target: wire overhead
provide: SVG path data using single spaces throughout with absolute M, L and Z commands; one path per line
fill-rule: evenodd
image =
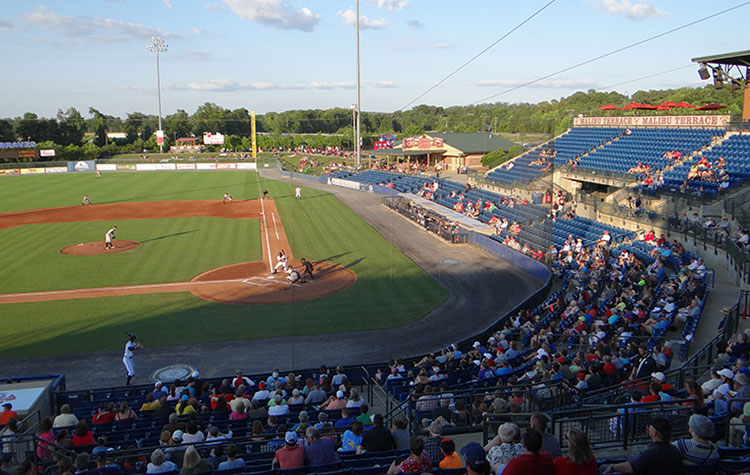
M 610 85 L 598 88 L 601 90 L 610 89 L 619 86 L 643 80 L 684 69 L 690 68 L 694 68 L 696 64 L 691 64 L 683 66 L 674 68 L 656 73 L 625 81 Z
M 464 63 L 452 72 L 443 78 L 407 104 L 399 110 L 404 110 L 436 88 L 474 61 L 489 50 L 516 31 L 555 2 L 557 0 L 550 0 L 550 1 L 498 39 Z
M 494 98 L 536 83 L 591 63 L 654 40 L 668 35 L 735 10 L 748 5 L 750 1 L 747 1 L 732 7 L 701 18 L 647 38 L 590 59 L 562 69 L 558 71 L 513 87 L 492 95 L 490 95 L 471 104 L 474 105 L 482 103 Z

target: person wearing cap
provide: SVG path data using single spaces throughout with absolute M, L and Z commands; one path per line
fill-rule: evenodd
M 651 374 L 652 382 L 657 382 L 660 386 L 662 391 L 669 393 L 674 392 L 674 387 L 666 381 L 666 375 L 662 372 L 655 372 Z
M 368 452 L 380 452 L 393 450 L 395 447 L 395 442 L 393 436 L 389 430 L 384 427 L 384 420 L 382 414 L 375 414 L 372 419 L 373 425 L 371 429 L 364 433 L 361 447 Z
M 237 456 L 237 446 L 234 444 L 230 444 L 226 449 L 227 461 L 221 462 L 216 469 L 220 471 L 225 470 L 229 470 L 242 469 L 246 467 L 246 464 L 243 458 Z
M 521 433 L 517 425 L 512 423 L 504 423 L 499 426 L 497 432 L 497 436 L 490 441 L 484 448 L 487 453 L 487 458 L 491 466 L 494 473 L 501 473 L 509 461 L 518 456 L 524 453 L 522 444 L 515 443 L 516 439 Z
M 164 450 L 168 455 L 170 459 L 174 461 L 179 467 L 183 462 L 183 456 L 185 452 L 187 446 L 182 445 L 183 430 L 175 430 L 172 434 L 171 438 L 169 439 L 168 444 Z
M 166 397 L 169 393 L 164 389 L 164 385 L 161 381 L 157 381 L 154 386 L 154 389 L 152 393 L 155 400 L 159 401 L 162 397 Z
M 126 369 L 126 385 L 129 385 L 134 375 L 134 352 L 143 348 L 143 346 L 137 341 L 137 337 L 133 334 L 129 334 L 128 340 L 125 346 L 122 361 Z M 113 232 L 116 226 L 107 233 Z
M 440 445 L 442 440 L 443 423 L 438 420 L 433 420 L 428 427 L 428 436 L 424 441 L 424 448 L 430 460 L 437 462 L 443 458 Z
M 305 448 L 298 444 L 298 437 L 296 432 L 290 431 L 285 433 L 285 446 L 275 451 L 275 456 L 272 463 L 272 467 L 277 467 L 283 470 L 288 469 L 294 469 L 303 467 L 305 462 Z
M 722 383 L 722 377 L 719 373 L 719 371 L 724 371 L 724 369 L 718 370 L 715 366 L 710 369 L 711 378 L 705 381 L 701 386 L 704 396 L 708 396 L 712 394 Z M 727 369 L 727 371 L 731 374 L 733 379 L 733 373 Z
M 4 403 L 2 406 L 4 410 L 0 414 L 0 425 L 4 425 L 8 423 L 9 420 L 13 418 L 17 418 L 18 416 L 17 412 L 12 410 L 12 403 Z
M 666 473 L 680 473 L 682 469 L 682 459 L 679 450 L 674 446 L 670 444 L 671 426 L 668 420 L 662 417 L 656 417 L 647 425 L 647 433 L 652 442 L 646 449 L 631 457 L 626 461 L 611 465 L 605 468 L 603 473 L 609 473 L 616 472 L 621 473 L 649 475 L 662 475 Z
M 267 389 L 267 384 L 262 381 L 258 384 L 258 390 L 254 394 L 251 401 L 260 401 L 267 402 L 270 398 L 270 393 Z
M 598 475 L 598 466 L 587 437 L 586 433 L 577 428 L 571 428 L 566 435 L 566 441 L 569 451 L 567 456 L 562 456 L 556 457 L 553 461 L 555 469 L 555 475 Z
M 528 428 L 524 433 L 522 438 L 524 450 L 524 453 L 510 460 L 503 471 L 503 475 L 553 475 L 555 471 L 553 459 L 548 452 L 542 452 L 542 434 L 533 428 Z M 471 465 L 467 456 L 467 468 Z M 477 450 L 477 457 L 479 455 Z
M 688 423 L 688 432 L 691 436 L 691 439 L 683 439 L 673 442 L 681 454 L 684 467 L 694 467 L 701 466 L 706 468 L 705 473 L 713 473 L 713 469 L 708 469 L 707 466 L 714 465 L 718 463 L 720 457 L 716 445 L 709 440 L 714 434 L 715 427 L 713 423 L 708 417 L 698 414 L 694 414 L 690 416 Z
M 320 405 L 321 410 L 339 410 L 346 407 L 347 401 L 344 391 L 338 390 L 335 395 L 331 395 L 327 401 Z
M 397 465 L 394 459 L 386 473 L 391 475 L 399 473 L 420 473 L 432 471 L 433 465 L 429 457 L 424 450 L 424 439 L 420 436 L 413 436 L 410 440 L 410 455 Z
M 460 456 L 455 450 L 455 442 L 449 438 L 443 438 L 440 443 L 440 447 L 443 457 L 438 465 L 441 470 L 450 469 L 458 469 L 464 466 Z
M 167 455 L 162 449 L 158 448 L 151 453 L 150 462 L 147 467 L 146 474 L 156 474 L 160 473 L 177 471 L 178 469 L 176 464 L 167 460 Z
M 332 438 L 321 438 L 319 429 L 312 427 L 308 427 L 305 432 L 308 445 L 304 450 L 304 457 L 306 465 L 323 465 L 339 462 L 339 457 L 336 451 Z

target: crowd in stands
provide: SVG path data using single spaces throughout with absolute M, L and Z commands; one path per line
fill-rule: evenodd
M 459 223 L 431 210 L 409 200 L 401 200 L 387 205 L 412 220 L 425 229 L 433 232 L 449 240 L 453 241 L 460 231 Z M 420 192 L 421 196 L 425 195 Z

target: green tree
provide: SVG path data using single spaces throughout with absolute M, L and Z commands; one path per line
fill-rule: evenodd
M 16 136 L 13 129 L 13 124 L 9 120 L 5 119 L 0 119 L 0 141 L 16 141 Z
M 58 110 L 57 117 L 57 121 L 59 125 L 59 143 L 63 145 L 80 145 L 81 143 L 86 125 L 83 117 L 78 110 L 73 107 L 69 107 L 66 111 Z

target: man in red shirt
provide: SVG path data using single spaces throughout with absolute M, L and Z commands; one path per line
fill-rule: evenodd
M 526 475 L 530 474 L 539 475 L 554 475 L 555 471 L 552 457 L 547 452 L 541 453 L 539 451 L 542 446 L 542 435 L 536 430 L 530 428 L 525 431 L 523 438 L 523 442 L 525 453 L 510 460 L 503 471 L 503 475 Z
M 304 447 L 297 445 L 298 435 L 294 432 L 290 431 L 285 433 L 285 446 L 277 450 L 272 465 L 274 468 L 278 466 L 281 470 L 299 468 L 304 466 Z
M 3 406 L 3 410 L 0 414 L 0 425 L 4 425 L 8 423 L 9 420 L 13 418 L 17 418 L 17 412 L 12 410 L 12 403 L 4 403 Z

